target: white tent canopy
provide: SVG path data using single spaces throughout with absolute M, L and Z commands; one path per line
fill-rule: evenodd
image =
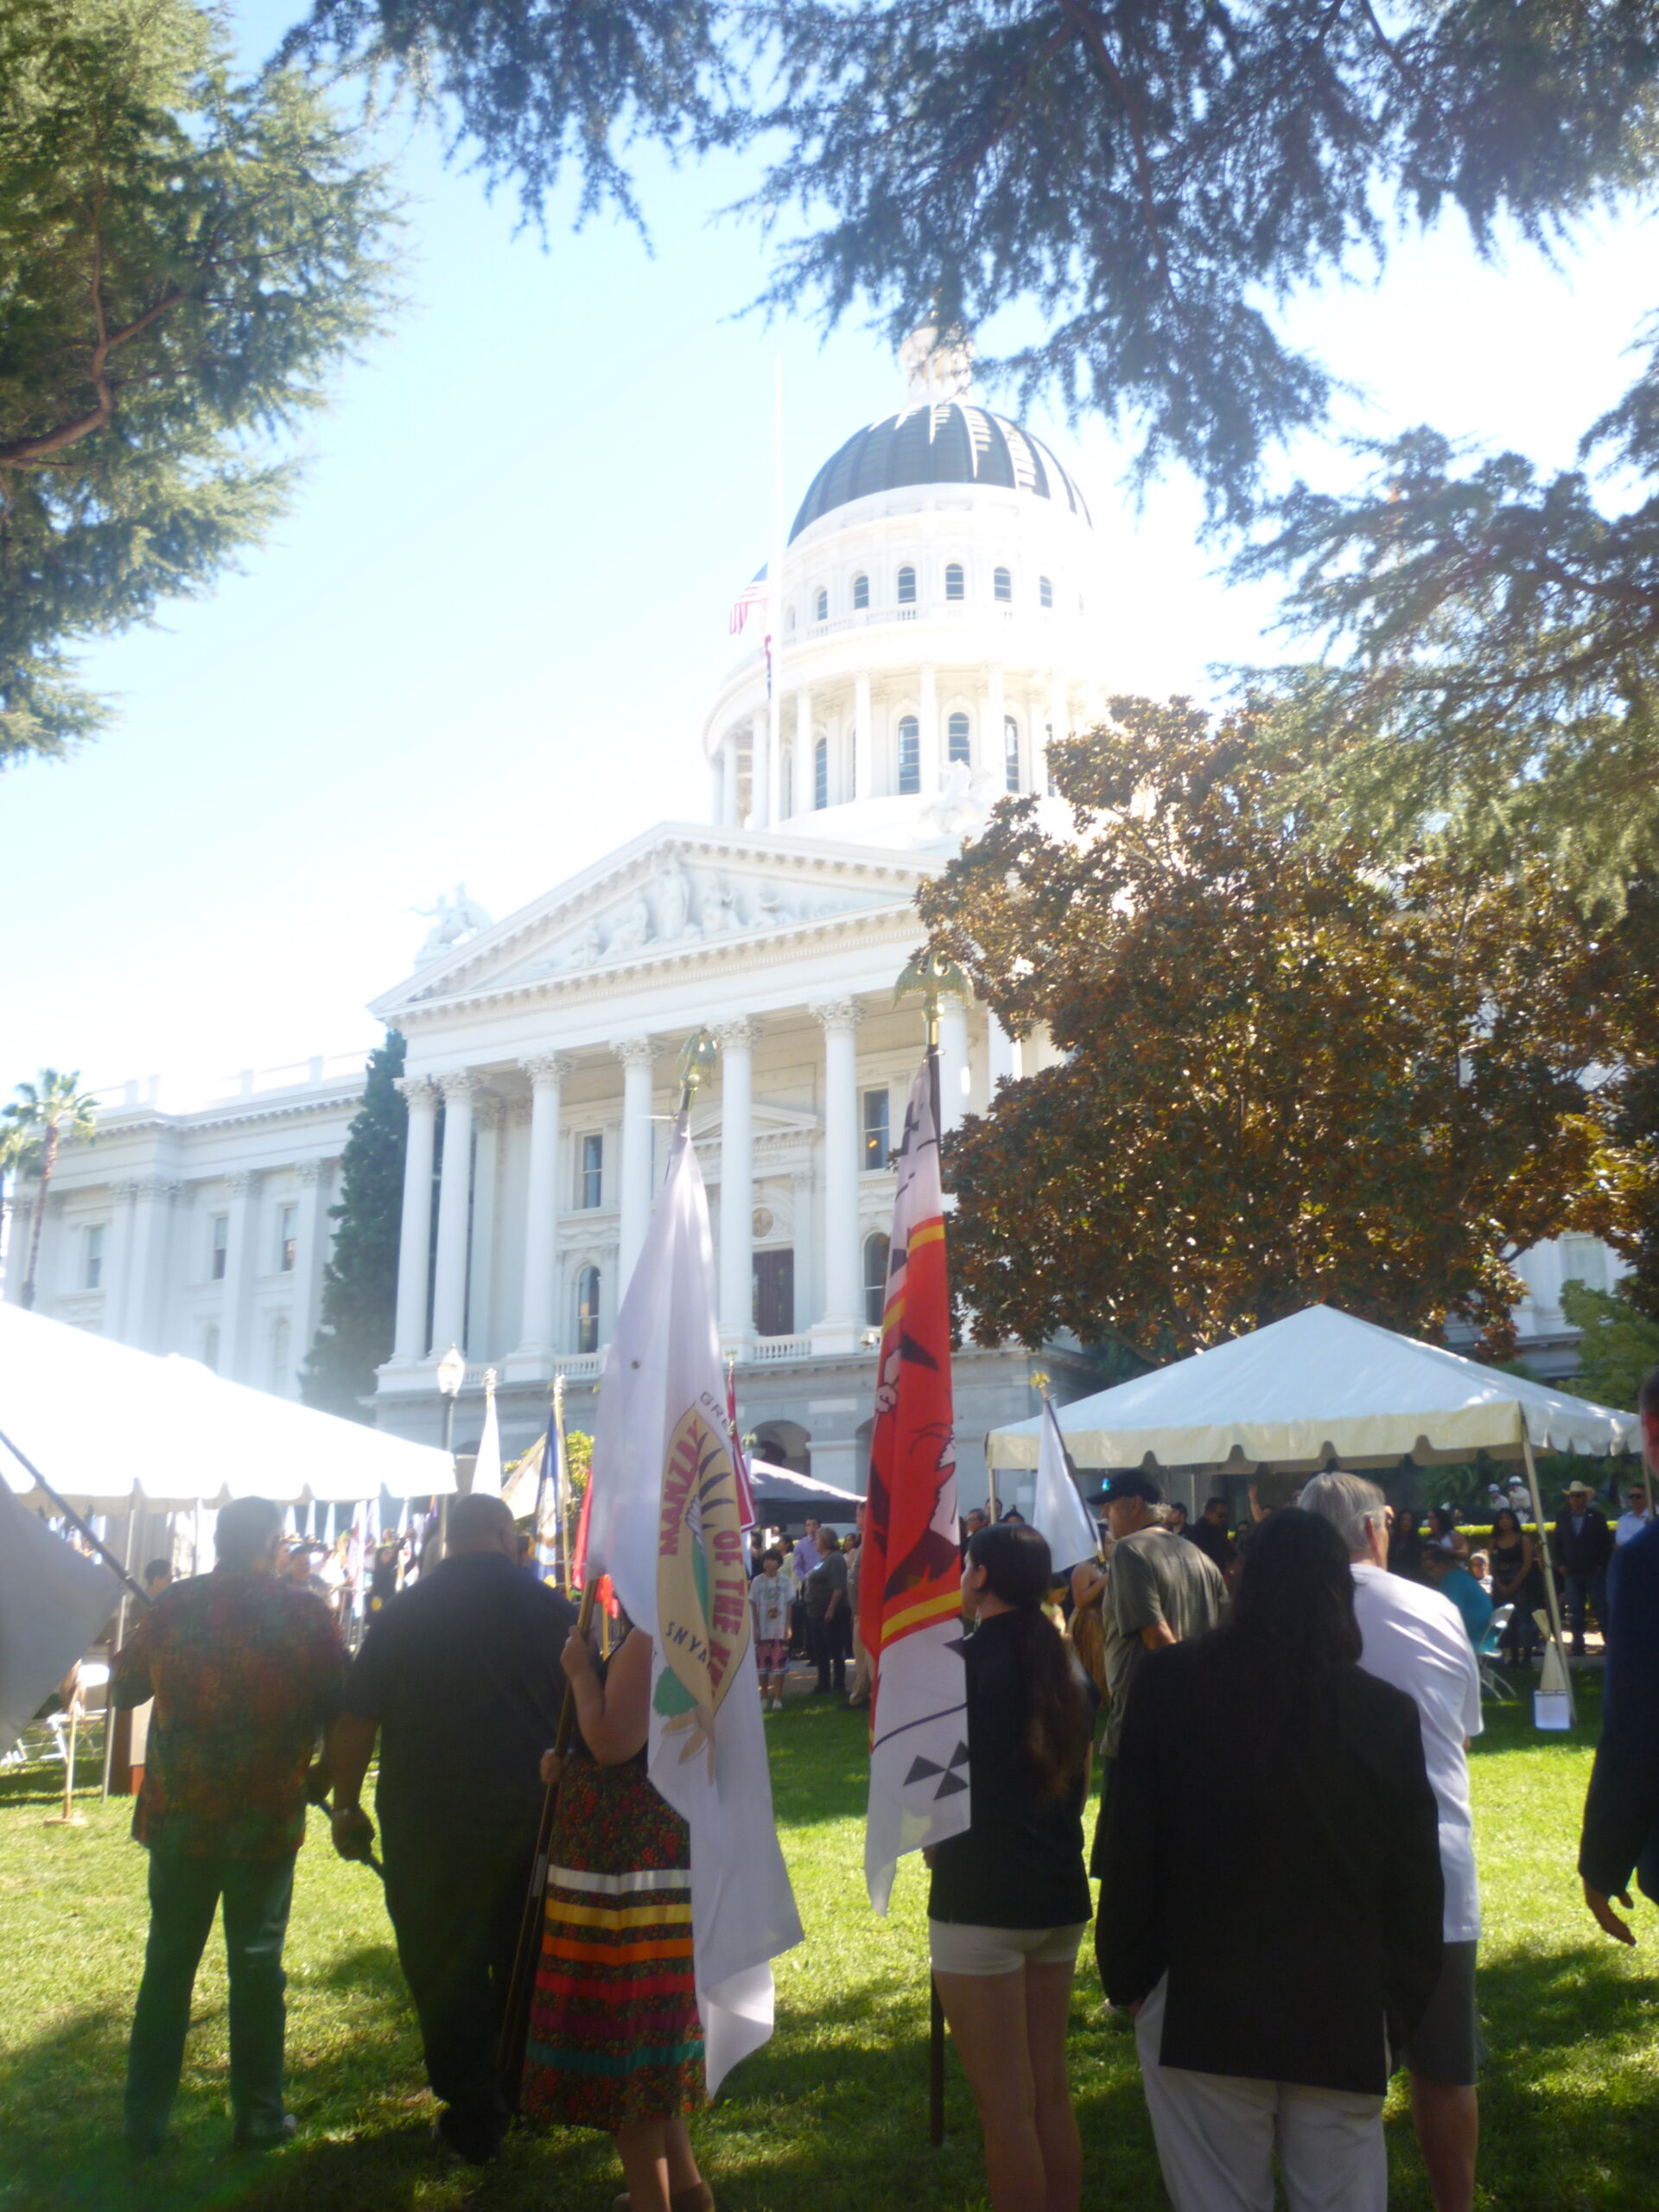
M 448 1454 L 220 1378 L 188 1358 L 155 1357 L 10 1305 L 0 1305 L 0 1429 L 79 1511 L 118 1510 L 137 1490 L 148 1505 L 165 1510 L 257 1495 L 281 1503 L 366 1500 L 386 1491 L 400 1498 L 454 1492 L 454 1471 Z M 14 1491 L 31 1489 L 31 1478 L 9 1452 L 0 1448 L 0 1466 Z
M 757 1503 L 768 1503 L 781 1505 L 804 1503 L 810 1508 L 815 1504 L 843 1505 L 850 1510 L 863 1502 L 857 1495 L 822 1480 L 753 1459 L 747 1463 L 752 1491 Z M 851 1518 L 850 1511 L 837 1517 Z
M 1525 1448 L 1595 1455 L 1639 1447 L 1639 1419 L 1492 1369 L 1320 1305 L 1234 1340 L 1058 1408 L 1060 1432 L 1079 1466 L 1316 1471 L 1332 1457 L 1350 1468 L 1387 1466 L 1408 1455 L 1423 1465 L 1467 1460 L 1479 1450 L 1501 1458 L 1522 1457 Z M 987 1457 L 994 1468 L 1031 1468 L 1039 1464 L 1042 1415 L 990 1433 Z

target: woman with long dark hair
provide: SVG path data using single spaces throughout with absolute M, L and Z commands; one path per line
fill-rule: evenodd
M 1544 1603 L 1542 1582 L 1532 1541 L 1513 1508 L 1504 1506 L 1497 1512 L 1493 1521 L 1490 1558 L 1492 1577 L 1491 1594 L 1496 1605 L 1510 1604 L 1515 1609 L 1502 1635 L 1500 1649 L 1506 1658 L 1516 1663 L 1527 1658 L 1541 1642 L 1532 1612 Z
M 1068 2085 L 1065 2043 L 1076 1955 L 1090 1912 L 1081 1818 L 1090 1734 L 1088 1697 L 1060 1635 L 1042 1609 L 1052 1574 L 1049 1546 L 1035 1529 L 1007 1521 L 978 1531 L 969 1542 L 963 1574 L 963 1610 L 978 1625 L 965 1646 L 971 1824 L 931 1852 L 930 1946 L 935 1980 L 981 2118 L 992 2212 L 1077 2212 L 1081 2195 L 1081 2148 Z
M 1330 1522 L 1299 1508 L 1284 1508 L 1255 1529 L 1245 1555 L 1230 1624 L 1202 1640 L 1152 1653 L 1140 1674 L 1121 1743 L 1101 1901 L 1100 1951 L 1108 1997 L 1135 2017 L 1142 2075 L 1166 2182 L 1177 2212 L 1252 2212 L 1274 2202 L 1272 2160 L 1277 2152 L 1292 2212 L 1387 2212 L 1387 2169 L 1381 2116 L 1394 2051 L 1407 2043 L 1433 1992 L 1441 1967 L 1442 1889 L 1436 1803 L 1427 1777 L 1416 1705 L 1402 1692 L 1362 1671 L 1349 1556 Z

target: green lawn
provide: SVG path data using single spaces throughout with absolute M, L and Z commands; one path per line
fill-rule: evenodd
M 263 2163 L 227 2150 L 224 1976 L 209 1948 L 171 2153 L 161 2165 L 129 2166 L 118 2133 L 124 2031 L 144 1935 L 143 1854 L 125 1839 L 128 1806 L 90 1804 L 84 1830 L 46 1827 L 50 1778 L 0 1777 L 0 2206 L 3 2212 L 183 2212 L 218 2205 L 277 2212 L 446 2212 L 461 2206 L 606 2212 L 619 2181 L 606 2141 L 576 2133 L 515 2139 L 499 2165 L 481 2172 L 435 2164 L 416 2036 L 373 1876 L 334 1859 L 319 1816 L 302 1862 L 289 1949 L 290 2101 L 304 2124 L 298 2144 Z M 925 1956 L 921 1869 L 907 1866 L 888 1923 L 869 1913 L 861 1883 L 862 1717 L 806 1704 L 769 1721 L 778 1808 L 808 1940 L 779 1966 L 779 2032 L 696 2128 L 702 2156 L 729 2212 L 886 2212 L 982 2203 L 977 2139 L 964 2083 L 951 2063 L 945 2149 L 925 2145 Z M 1486 1904 L 1481 1993 L 1492 2061 L 1484 2085 L 1483 2202 L 1508 2212 L 1633 2211 L 1659 2201 L 1659 1921 L 1639 1902 L 1640 1949 L 1627 1955 L 1599 1938 L 1580 1905 L 1572 1861 L 1596 1714 L 1592 1691 L 1577 1738 L 1538 1738 L 1515 1708 L 1494 1717 L 1475 1758 L 1477 1815 Z M 1105 2023 L 1088 1953 L 1074 2005 L 1073 2075 L 1086 2152 L 1086 2205 L 1152 2212 L 1165 2205 L 1128 2037 Z M 1395 2207 L 1421 2212 L 1429 2203 L 1399 2094 L 1389 2113 Z

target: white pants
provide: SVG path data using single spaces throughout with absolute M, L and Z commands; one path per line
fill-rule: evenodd
M 1274 2193 L 1272 2159 L 1276 2148 L 1290 2212 L 1387 2212 L 1387 2163 L 1382 2119 L 1382 2097 L 1166 2067 L 1159 2061 L 1166 1983 L 1161 1980 L 1141 2009 L 1135 2029 L 1143 2084 L 1166 2186 L 1177 2212 L 1273 2212 Z

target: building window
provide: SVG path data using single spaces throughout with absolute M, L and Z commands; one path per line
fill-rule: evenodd
M 1594 1237 L 1579 1235 L 1562 1237 L 1560 1244 L 1560 1264 L 1563 1281 L 1576 1281 L 1589 1291 L 1605 1293 L 1609 1287 L 1608 1252 L 1601 1242 Z
M 949 762 L 968 764 L 971 762 L 970 730 L 969 716 L 964 712 L 955 712 L 950 715 L 947 726 L 947 756 Z
M 814 757 L 814 807 L 818 810 L 827 808 L 829 802 L 829 749 L 827 737 L 820 736 L 816 741 Z
M 220 1338 L 220 1332 L 217 1324 L 210 1324 L 204 1332 L 202 1338 L 201 1362 L 210 1371 L 217 1373 L 219 1369 Z
M 886 1234 L 876 1233 L 867 1237 L 864 1243 L 865 1319 L 867 1326 L 880 1328 L 884 1319 L 887 1280 L 889 1262 L 890 1240 Z
M 211 1224 L 210 1279 L 216 1281 L 224 1280 L 226 1271 L 228 1244 L 228 1215 L 219 1215 L 213 1217 Z
M 1011 602 L 1013 594 L 1011 573 L 1007 568 L 998 567 L 994 570 L 993 585 L 995 601 L 1003 603 Z
M 296 1203 L 285 1203 L 278 1210 L 278 1268 L 280 1272 L 293 1272 L 296 1267 L 298 1209 Z
M 582 1210 L 597 1209 L 602 1203 L 602 1169 L 603 1140 L 601 1133 L 588 1133 L 579 1139 L 580 1169 L 578 1177 L 577 1205 Z
M 753 1255 L 753 1324 L 758 1335 L 769 1338 L 791 1335 L 794 1330 L 793 1252 L 791 1248 L 759 1251 Z
M 785 634 L 792 634 L 796 627 L 796 613 L 792 607 L 786 610 L 785 623 Z
M 90 1292 L 101 1288 L 104 1258 L 105 1227 L 100 1224 L 87 1228 L 85 1236 L 83 1268 L 83 1287 Z
M 599 1349 L 600 1270 L 597 1266 L 590 1264 L 581 1270 L 577 1281 L 576 1347 L 578 1353 L 592 1353 Z
M 916 601 L 916 575 L 914 568 L 907 565 L 899 569 L 897 579 L 897 601 L 901 605 L 913 605 Z
M 1044 575 L 1039 578 L 1039 606 L 1045 609 L 1052 609 L 1053 605 L 1053 590 L 1052 580 Z
M 855 610 L 861 611 L 867 610 L 869 604 L 869 582 L 867 575 L 860 574 L 854 580 L 852 589 L 852 604 Z
M 289 1324 L 287 1317 L 278 1316 L 273 1321 L 270 1330 L 269 1387 L 274 1394 L 287 1395 L 289 1383 Z
M 817 594 L 815 604 L 815 614 L 817 621 L 823 621 L 828 619 L 829 610 L 829 597 L 827 589 L 820 588 Z
M 965 598 L 965 582 L 963 568 L 958 563 L 950 563 L 944 570 L 944 589 L 946 600 L 960 601 Z
M 1005 772 L 1006 787 L 1009 792 L 1018 792 L 1021 787 L 1020 747 L 1018 724 L 1013 716 L 1005 717 L 1004 728 Z
M 861 1148 L 861 1163 L 865 1171 L 887 1168 L 891 1147 L 889 1092 L 886 1087 L 868 1090 L 862 1094 Z
M 899 725 L 899 790 L 901 794 L 918 793 L 920 786 L 919 761 L 919 725 L 916 715 L 906 715 L 900 719 Z

